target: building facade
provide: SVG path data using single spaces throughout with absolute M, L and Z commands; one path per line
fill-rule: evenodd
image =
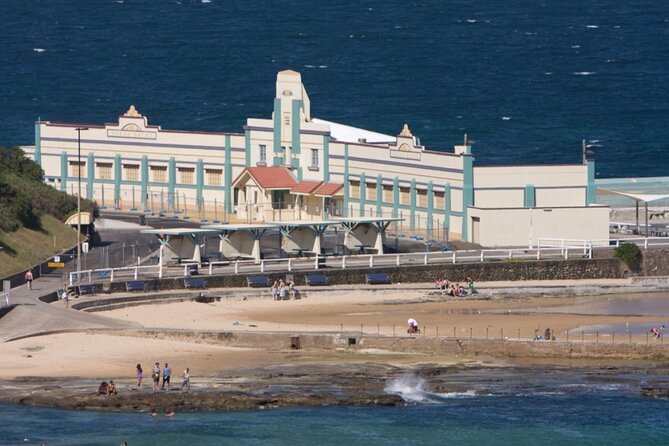
M 35 147 L 24 148 L 44 169 L 47 183 L 76 195 L 81 177 L 82 195 L 98 202 L 102 207 L 151 212 L 209 221 L 260 222 L 337 217 L 398 217 L 404 220 L 394 229 L 399 234 L 440 240 L 457 239 L 489 246 L 524 246 L 537 243 L 538 238 L 607 239 L 609 209 L 595 203 L 594 161 L 583 164 L 539 166 L 475 166 L 470 144 L 458 145 L 452 151 L 430 150 L 422 146 L 406 124 L 396 137 L 314 118 L 311 112 L 311 103 L 298 72 L 287 70 L 278 73 L 272 116 L 267 119 L 248 118 L 243 133 L 170 131 L 152 124 L 132 106 L 114 124 L 86 125 L 42 121 L 35 124 Z

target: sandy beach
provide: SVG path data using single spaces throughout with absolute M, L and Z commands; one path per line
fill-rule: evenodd
M 594 325 L 656 323 L 659 317 L 655 315 L 578 314 L 568 310 L 570 306 L 579 309 L 628 297 L 624 294 L 577 296 L 533 297 L 532 293 L 518 293 L 517 297 L 490 298 L 489 294 L 455 299 L 430 289 L 416 291 L 388 288 L 381 290 L 333 290 L 311 294 L 301 299 L 274 302 L 266 293 L 258 292 L 256 297 L 234 297 L 206 303 L 192 301 L 164 304 L 148 304 L 95 313 L 103 317 L 136 323 L 148 329 L 198 331 L 304 333 L 349 333 L 386 336 L 406 336 L 406 320 L 410 317 L 417 319 L 424 335 L 484 338 L 532 339 L 538 327 L 541 334 L 549 327 L 559 339 L 564 339 L 566 331 Z M 412 353 L 370 352 L 343 355 L 330 349 L 290 351 L 262 348 L 243 348 L 173 339 L 153 339 L 141 337 L 89 333 L 56 334 L 29 338 L 0 344 L 0 379 L 9 379 L 21 376 L 111 378 L 131 383 L 136 363 L 142 363 L 147 371 L 154 362 L 169 362 L 177 375 L 187 366 L 196 371 L 195 376 L 245 368 L 284 363 L 335 363 L 343 361 L 374 361 L 396 364 L 439 363 L 450 364 L 469 359 L 439 356 L 417 351 Z M 505 284 L 482 284 L 487 290 L 501 289 Z M 545 283 L 531 283 L 532 289 L 547 287 Z M 636 333 L 633 340 L 642 342 L 644 334 Z M 216 296 L 216 290 L 207 290 L 207 295 Z M 586 281 L 579 286 L 592 285 Z M 604 282 L 608 286 L 617 284 Z

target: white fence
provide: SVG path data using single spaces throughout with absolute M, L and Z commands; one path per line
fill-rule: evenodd
M 0 291 L 0 308 L 11 305 L 10 304 L 10 293 L 8 292 L 4 292 Z
M 669 238 L 626 238 L 606 240 L 545 239 L 539 239 L 537 248 L 517 248 L 449 251 L 444 252 L 438 251 L 419 253 L 383 254 L 363 254 L 359 255 L 298 257 L 261 260 L 258 264 L 253 260 L 216 261 L 208 263 L 187 262 L 171 266 L 155 265 L 97 269 L 69 273 L 69 284 L 115 281 L 120 280 L 137 280 L 142 278 L 187 277 L 194 273 L 213 275 L 305 271 L 316 270 L 323 267 L 331 269 L 363 268 L 472 263 L 491 261 L 502 261 L 581 258 L 592 259 L 594 250 L 613 249 L 624 243 L 634 243 L 644 249 L 669 247 Z

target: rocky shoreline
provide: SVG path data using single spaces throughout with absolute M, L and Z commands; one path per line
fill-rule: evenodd
M 284 365 L 263 367 L 204 377 L 193 383 L 192 391 L 181 394 L 175 385 L 171 391 L 152 391 L 148 383 L 140 390 L 132 390 L 133 382 L 120 383 L 118 396 L 95 396 L 95 390 L 99 382 L 91 379 L 22 377 L 0 382 L 0 401 L 5 403 L 71 410 L 83 410 L 113 412 L 134 412 L 158 415 L 189 412 L 262 410 L 293 407 L 352 406 L 403 406 L 412 403 L 401 391 L 388 390 L 389 382 L 407 379 L 422 392 L 440 395 L 448 394 L 487 395 L 516 388 L 526 391 L 534 386 L 541 387 L 547 384 L 536 379 L 549 374 L 560 384 L 575 378 L 590 385 L 611 384 L 625 385 L 628 390 L 649 398 L 669 398 L 669 380 L 666 369 L 659 365 L 650 367 L 609 365 L 601 367 L 579 367 L 552 365 L 504 366 L 471 362 L 448 366 L 428 365 L 400 367 L 379 363 L 350 363 L 335 365 Z

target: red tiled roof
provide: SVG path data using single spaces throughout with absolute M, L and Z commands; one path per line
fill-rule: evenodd
M 296 194 L 311 195 L 322 183 L 323 182 L 315 181 L 301 181 L 291 188 L 291 193 Z
M 283 166 L 276 166 L 274 167 L 248 167 L 244 170 L 241 173 L 233 183 L 233 184 L 240 180 L 245 173 L 248 173 L 261 188 L 266 189 L 290 189 L 297 184 L 289 169 Z
M 343 183 L 323 183 L 319 188 L 314 191 L 314 195 L 321 196 L 331 196 L 338 195 L 338 193 L 343 187 Z

